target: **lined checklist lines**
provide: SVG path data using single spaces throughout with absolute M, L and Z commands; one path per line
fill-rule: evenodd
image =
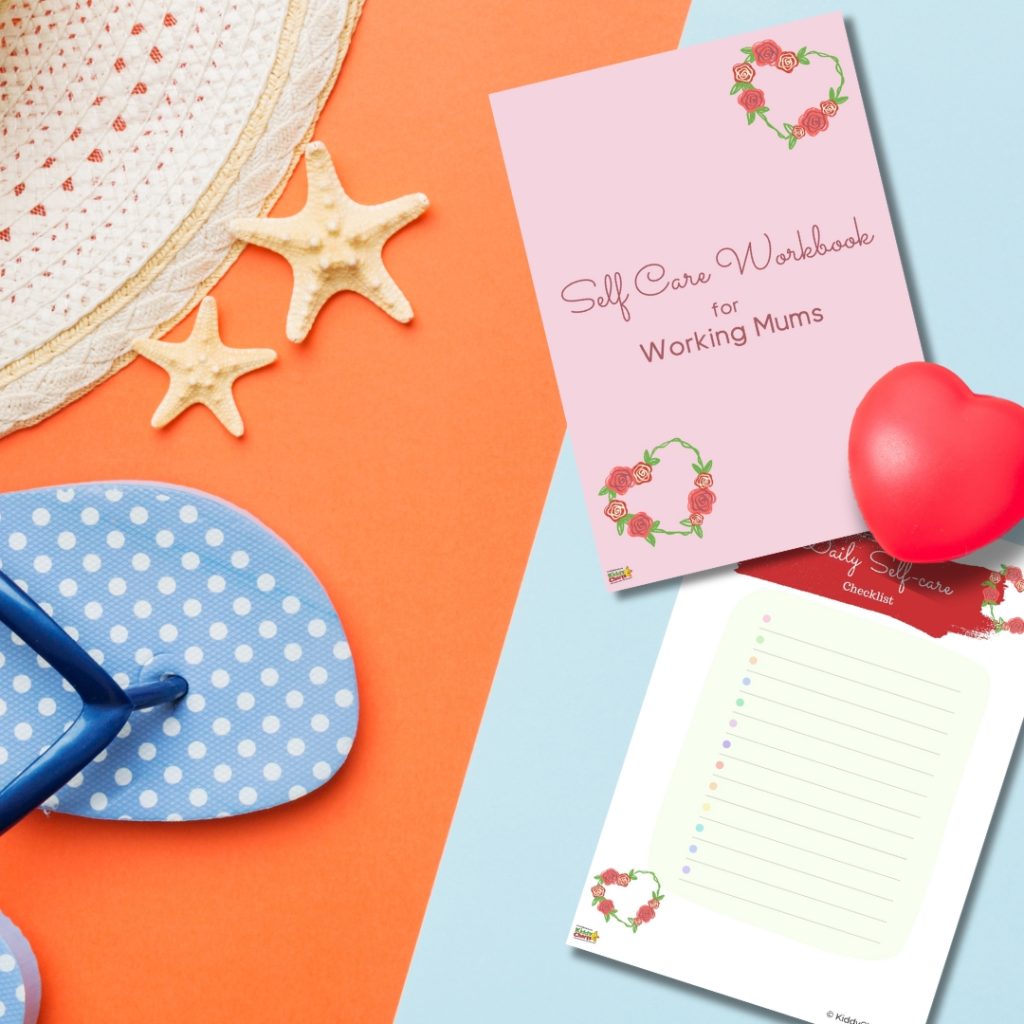
M 769 593 L 759 602 L 737 608 L 720 648 L 682 761 L 686 770 L 679 784 L 692 802 L 676 882 L 693 898 L 808 941 L 865 956 L 879 956 L 901 940 L 912 921 L 987 690 L 960 676 L 965 661 L 933 656 L 916 637 L 904 637 L 829 607 Z

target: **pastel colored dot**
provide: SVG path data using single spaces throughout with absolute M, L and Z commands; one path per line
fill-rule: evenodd
M 691 869 L 690 870 L 690 866 L 687 865 L 682 868 L 684 874 L 689 874 Z
M 740 707 L 744 706 L 745 702 L 743 698 L 737 698 L 736 703 L 736 705 Z
M 695 845 L 690 845 L 689 848 L 689 852 L 693 853 L 697 852 L 698 847 Z
M 711 809 L 711 805 L 709 803 L 705 803 L 701 806 L 704 811 L 708 811 Z
M 742 680 L 742 685 L 747 686 L 751 685 L 751 679 L 748 677 L 744 677 Z
M 724 767 L 724 763 L 720 760 L 715 762 L 715 768 L 720 770 Z
M 730 727 L 735 728 L 737 727 L 737 720 L 733 719 L 729 721 L 729 723 Z
M 764 643 L 764 637 L 760 635 L 756 637 L 756 641 L 759 645 Z
M 731 741 L 727 740 L 724 740 L 722 744 L 723 748 L 727 749 L 731 747 Z
M 772 618 L 770 614 L 765 614 L 762 618 L 763 622 L 767 623 L 771 621 L 771 617 Z
M 713 782 L 709 783 L 708 788 L 713 791 L 718 789 L 718 785 L 716 782 Z
M 703 832 L 704 830 L 704 825 L 702 824 L 697 824 L 695 827 L 695 831 L 699 833 Z
M 757 660 L 756 656 L 751 656 L 749 659 L 749 663 L 752 664 L 757 664 Z

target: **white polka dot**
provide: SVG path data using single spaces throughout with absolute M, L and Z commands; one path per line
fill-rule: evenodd
M 84 783 L 84 777 L 83 773 L 79 772 L 67 783 L 67 786 L 71 788 L 78 788 Z
M 133 569 L 140 572 L 145 572 L 151 567 L 151 560 L 149 556 L 142 551 L 133 555 L 131 562 Z
M 289 788 L 288 795 L 290 800 L 296 800 L 306 795 L 307 790 L 303 787 L 299 785 L 294 785 Z
M 174 543 L 174 535 L 172 531 L 164 529 L 157 532 L 155 539 L 158 546 L 162 548 L 168 548 Z
M 190 665 L 197 665 L 202 662 L 204 655 L 203 650 L 197 646 L 193 645 L 186 648 L 184 655 L 186 663 Z
M 299 660 L 302 655 L 302 647 L 297 643 L 288 643 L 284 649 L 284 655 L 286 659 L 293 662 Z
M 190 598 L 183 603 L 183 611 L 186 616 L 192 618 L 196 617 L 202 612 L 202 604 L 198 599 Z
M 144 619 L 149 618 L 152 612 L 152 607 L 148 601 L 140 600 L 135 603 L 133 607 L 133 613 L 137 618 Z
M 147 509 L 141 506 L 134 506 L 129 513 L 129 518 L 132 523 L 136 525 L 143 525 L 149 520 L 149 513 Z
M 66 551 L 74 548 L 77 541 L 74 533 L 67 531 L 63 531 L 58 534 L 57 541 L 58 547 Z
M 231 554 L 231 563 L 234 568 L 239 569 L 244 569 L 250 564 L 250 556 L 245 550 L 237 550 Z
M 179 783 L 184 775 L 181 768 L 175 765 L 169 765 L 164 769 L 163 776 L 165 782 L 172 785 Z
M 328 677 L 328 671 L 322 666 L 314 666 L 309 673 L 309 680 L 315 685 L 321 685 L 327 681 Z
M 138 754 L 139 758 L 145 761 L 151 761 L 156 757 L 157 749 L 153 743 L 149 742 L 143 742 L 138 749 Z
M 113 678 L 123 689 L 130 685 L 131 681 L 127 674 L 122 672 L 114 673 Z
M 228 635 L 228 628 L 226 624 L 222 622 L 213 622 L 209 628 L 209 636 L 215 640 L 222 640 Z
M 74 579 L 66 578 L 59 583 L 58 588 L 61 595 L 66 598 L 74 597 L 77 593 L 78 589 L 78 584 Z
M 21 741 L 27 741 L 32 737 L 33 733 L 32 726 L 26 722 L 18 722 L 15 726 L 13 731 L 15 738 Z
M 286 748 L 289 754 L 293 756 L 301 756 L 305 751 L 305 742 L 300 738 L 293 738 L 288 741 Z
M 117 734 L 117 738 L 121 739 L 126 738 L 131 734 L 132 730 L 131 721 L 125 723 Z
M 125 642 L 128 638 L 129 634 L 127 628 L 123 625 L 119 624 L 111 627 L 109 634 L 111 641 L 119 644 Z
M 73 500 L 75 493 L 74 488 L 63 488 L 56 491 L 57 499 L 62 503 L 67 503 Z
M 326 762 L 320 761 L 315 763 L 312 769 L 312 773 L 316 779 L 322 781 L 328 779 L 331 774 L 331 766 Z
M 5 747 L 0 747 L 0 765 L 5 764 L 9 757 L 9 753 Z
M 236 660 L 243 664 L 250 662 L 253 656 L 253 652 L 251 646 L 244 644 L 236 646 L 234 654 Z
M 280 728 L 280 719 L 276 716 L 270 715 L 263 718 L 261 725 L 264 732 L 271 735 L 277 733 Z
M 119 549 L 123 547 L 125 542 L 124 534 L 118 530 L 114 530 L 107 533 L 106 542 L 109 547 L 113 549 Z
M 50 717 L 56 713 L 57 707 L 56 701 L 50 697 L 45 697 L 40 699 L 37 706 L 39 714 L 43 717 Z
M 189 794 L 189 800 L 193 807 L 202 807 L 207 803 L 208 795 L 204 789 L 200 788 L 193 788 Z
M 247 786 L 242 788 L 239 792 L 238 796 L 239 802 L 246 806 L 250 806 L 256 802 L 257 798 L 257 793 L 255 789 Z
M 91 795 L 90 800 L 90 807 L 96 811 L 102 811 L 106 809 L 108 805 L 108 798 L 103 792 L 96 792 Z
M 112 596 L 121 596 L 127 591 L 127 583 L 122 577 L 112 577 L 108 583 L 108 590 Z
M 154 807 L 158 801 L 157 793 L 151 789 L 145 789 L 139 795 L 139 803 L 143 808 L 150 809 Z
M 229 765 L 223 763 L 217 765 L 213 771 L 213 776 L 216 781 L 222 783 L 228 782 L 232 777 L 232 770 Z
M 304 696 L 301 691 L 293 689 L 287 693 L 285 698 L 286 704 L 290 709 L 296 709 L 301 707 L 304 702 Z
M 165 596 L 169 596 L 175 592 L 178 587 L 174 578 L 169 576 L 161 576 L 157 583 L 157 588 L 160 593 Z
M 17 531 L 10 534 L 8 538 L 8 543 L 11 549 L 17 551 L 23 550 L 27 544 L 27 538 L 24 533 Z
M 339 754 L 346 756 L 350 752 L 353 741 L 351 737 L 343 737 L 338 740 L 336 747 Z
M 276 583 L 274 576 L 268 573 L 264 573 L 257 577 L 257 586 L 260 591 L 265 592 L 270 592 L 274 587 Z
M 325 714 L 317 713 L 311 719 L 310 724 L 313 731 L 320 733 L 325 732 L 329 727 L 329 719 Z
M 165 820 L 169 822 L 179 822 L 183 820 L 183 817 L 180 813 L 174 812 L 167 815 L 166 816 Z
M 115 503 L 120 501 L 123 496 L 123 492 L 118 488 L 110 488 L 105 491 L 105 496 L 108 501 Z
M 163 722 L 162 729 L 165 735 L 172 737 L 179 735 L 181 731 L 181 723 L 177 718 L 169 717 Z
M 8 953 L 6 953 L 0 956 L 0 972 L 7 973 L 12 973 L 18 964 L 14 956 Z
M 213 685 L 218 688 L 224 688 L 230 683 L 230 675 L 225 669 L 216 669 L 211 674 L 211 681 Z
M 205 710 L 206 704 L 206 698 L 200 693 L 191 693 L 186 697 L 185 704 L 189 711 L 195 713 L 199 713 Z
M 236 747 L 239 756 L 246 758 L 253 756 L 256 750 L 256 744 L 250 739 L 244 739 L 238 743 L 237 748 Z
M 318 638 L 323 637 L 328 629 L 323 619 L 315 618 L 308 623 L 307 630 L 311 637 Z
M 80 514 L 81 522 L 85 525 L 89 526 L 97 524 L 100 517 L 97 509 L 93 507 L 89 506 L 84 508 Z
M 208 588 L 211 593 L 219 593 L 223 592 L 226 586 L 226 582 L 223 576 L 217 575 L 213 575 L 208 578 L 207 585 Z
M 89 572 L 96 572 L 102 567 L 102 561 L 100 557 L 93 553 L 85 555 L 82 561 L 83 568 Z
M 24 674 L 19 674 L 13 677 L 12 684 L 13 688 L 17 693 L 22 694 L 27 693 L 31 688 L 31 681 L 30 677 Z
M 261 670 L 260 677 L 262 683 L 267 686 L 275 686 L 279 680 L 279 673 L 274 667 L 267 667 Z
M 177 627 L 169 623 L 161 626 L 158 632 L 160 639 L 166 643 L 170 643 L 177 639 L 178 633 Z
M 116 770 L 114 774 L 114 780 L 117 785 L 122 786 L 126 786 L 130 784 L 133 778 L 133 773 L 126 767 L 121 767 Z
M 333 651 L 334 657 L 339 660 L 346 660 L 352 657 L 349 644 L 344 641 L 339 641 L 334 644 Z
M 281 777 L 282 773 L 282 769 L 280 765 L 271 761 L 263 767 L 263 775 L 265 779 L 272 782 L 277 782 Z
M 85 616 L 91 620 L 98 620 L 102 615 L 103 611 L 102 606 L 99 602 L 91 601 L 86 604 L 84 610 Z
M 200 559 L 197 553 L 193 552 L 186 552 L 181 559 L 181 564 L 184 569 L 191 571 L 196 569 L 200 563 Z
M 299 611 L 301 607 L 301 602 L 297 596 L 289 595 L 284 598 L 282 602 L 282 607 L 285 612 L 289 614 L 293 614 Z
M 141 647 L 136 650 L 134 657 L 135 663 L 142 667 L 143 667 L 149 664 L 154 659 L 154 654 L 152 650 L 147 647 Z
M 212 547 L 218 547 L 223 543 L 224 537 L 223 532 L 216 528 L 212 528 L 206 531 L 205 538 L 206 543 Z
M 207 752 L 206 745 L 201 741 L 195 740 L 190 743 L 187 749 L 188 755 L 192 760 L 199 760 L 205 757 Z
M 52 559 L 46 555 L 37 555 L 33 561 L 33 567 L 35 571 L 42 574 L 50 571 L 52 567 Z
M 219 717 L 212 723 L 212 729 L 215 735 L 222 736 L 227 735 L 231 729 L 231 723 L 229 719 L 223 717 Z
M 251 602 L 246 597 L 238 597 L 233 601 L 232 608 L 236 615 L 243 616 L 248 615 L 251 610 Z
M 243 711 L 248 711 L 253 709 L 256 703 L 254 695 L 247 691 L 241 691 L 236 698 L 236 704 L 239 709 Z
M 335 703 L 342 708 L 351 706 L 354 700 L 354 696 L 351 690 L 346 688 L 338 690 L 335 695 Z
M 187 524 L 195 523 L 198 518 L 198 511 L 195 506 L 189 504 L 181 506 L 178 513 L 180 521 Z
M 275 637 L 278 630 L 276 624 L 269 620 L 264 620 L 259 624 L 258 631 L 260 636 L 265 639 L 269 639 Z

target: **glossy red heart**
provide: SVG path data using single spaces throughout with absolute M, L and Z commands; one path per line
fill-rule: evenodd
M 1024 516 L 1024 408 L 1008 400 L 974 394 L 958 376 L 941 366 L 920 362 L 895 367 L 870 388 L 854 414 L 849 441 L 849 464 L 854 495 L 867 525 L 881 546 L 895 557 L 914 562 L 936 562 L 962 556 L 1000 537 Z

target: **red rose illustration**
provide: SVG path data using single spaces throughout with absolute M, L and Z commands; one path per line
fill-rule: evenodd
M 793 127 L 792 132 L 793 136 L 798 139 L 805 137 L 807 133 L 805 129 L 799 124 Z
M 618 884 L 623 887 L 628 886 L 630 881 L 630 877 L 627 873 L 623 873 L 618 876 Z
M 640 922 L 648 922 L 654 919 L 655 915 L 655 911 L 651 906 L 644 904 L 636 911 L 636 920 Z
M 755 76 L 755 70 L 752 64 L 746 62 L 733 65 L 734 80 L 739 83 L 748 83 L 752 81 Z
M 605 886 L 598 884 L 591 888 L 592 897 L 599 899 L 604 897 L 606 893 Z
M 626 504 L 618 500 L 613 500 L 607 504 L 604 510 L 604 514 L 609 517 L 612 521 L 617 521 L 621 519 L 626 515 L 628 510 Z
M 633 474 L 630 468 L 622 466 L 617 466 L 611 470 L 605 482 L 606 487 L 618 494 L 623 494 L 633 485 Z
M 655 910 L 660 907 L 660 900 L 656 899 L 652 899 L 648 901 L 648 906 Z
M 597 910 L 604 915 L 610 915 L 615 909 L 613 901 L 607 899 L 600 902 L 597 906 Z
M 755 59 L 758 65 L 763 66 L 775 66 L 782 52 L 780 47 L 775 41 L 768 39 L 754 44 L 752 48 Z
M 708 472 L 703 472 L 698 475 L 695 480 L 695 485 L 699 488 L 710 488 L 713 484 L 713 477 Z
M 765 95 L 763 91 L 753 87 L 752 89 L 741 91 L 737 98 L 739 104 L 748 113 L 754 112 L 765 105 Z
M 1024 592 L 1024 572 L 1018 567 L 1011 566 L 1007 568 L 1005 579 L 1013 585 L 1018 592 Z
M 631 537 L 646 538 L 650 532 L 653 526 L 653 520 L 646 512 L 640 512 L 635 514 L 628 524 L 626 530 Z
M 691 513 L 689 520 L 692 525 L 697 526 L 701 525 L 704 520 L 704 516 L 699 513 Z
M 710 489 L 702 488 L 696 488 L 689 493 L 688 498 L 688 512 L 695 513 L 705 516 L 713 511 L 713 506 L 717 496 Z
M 981 587 L 981 598 L 982 602 L 991 602 L 996 603 L 997 591 L 989 587 Z
M 619 876 L 617 870 L 610 868 L 601 873 L 601 880 L 607 885 L 612 885 L 617 884 L 617 880 Z
M 828 129 L 828 118 L 819 107 L 813 107 L 806 110 L 799 119 L 799 125 L 804 128 L 809 136 L 813 137 L 820 133 Z
M 821 102 L 820 107 L 823 113 L 829 117 L 833 117 L 838 113 L 839 107 L 835 101 L 830 99 Z
M 797 56 L 793 51 L 785 51 L 779 55 L 777 62 L 777 67 L 788 74 L 792 72 L 797 67 L 799 63 Z
M 1016 634 L 1024 633 L 1024 618 L 1019 617 L 1015 617 L 1008 620 L 1007 625 L 1009 632 Z
M 994 583 L 998 583 L 1002 580 L 1002 576 L 999 572 L 993 571 L 989 575 L 989 580 Z
M 651 481 L 653 474 L 651 466 L 644 462 L 639 462 L 632 469 L 633 482 L 638 485 L 646 483 Z

